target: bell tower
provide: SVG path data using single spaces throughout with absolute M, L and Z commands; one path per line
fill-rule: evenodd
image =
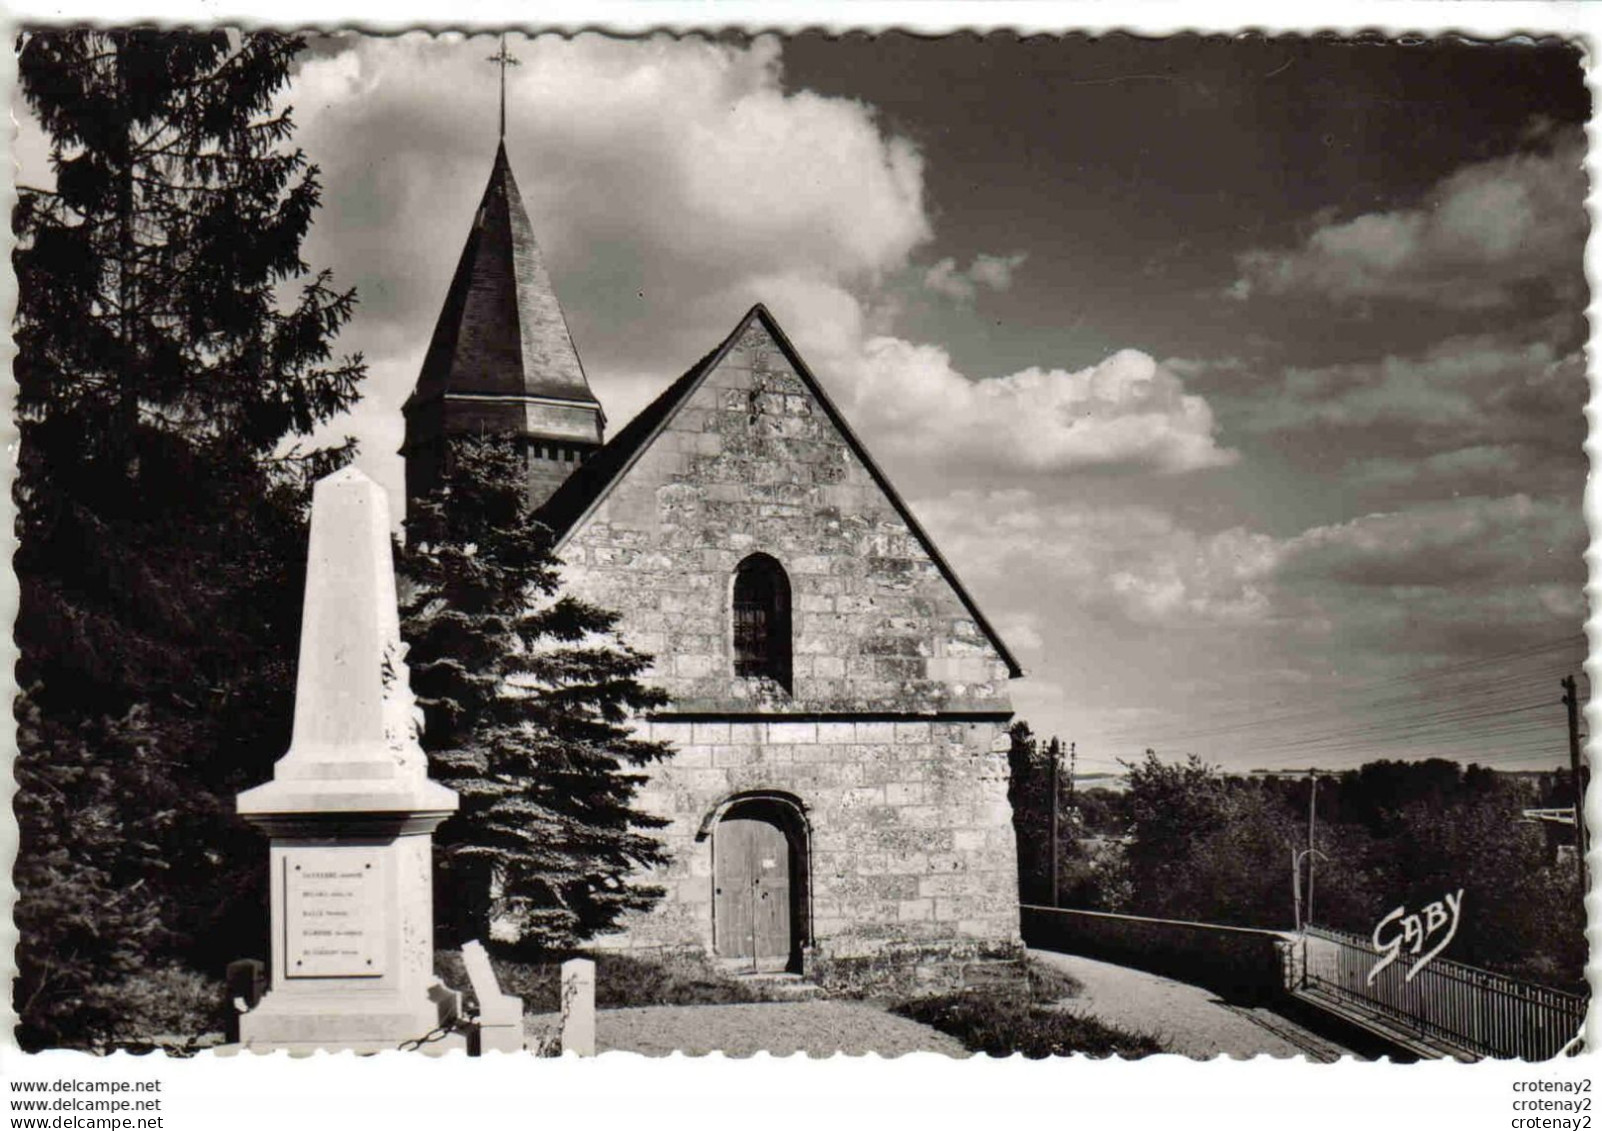
M 466 435 L 505 436 L 519 439 L 526 458 L 530 498 L 537 507 L 604 441 L 605 414 L 588 383 L 511 170 L 505 147 L 504 71 L 517 61 L 506 55 L 504 41 L 499 55 L 490 59 L 502 68 L 501 134 L 491 173 L 441 311 L 415 388 L 404 407 L 406 484 L 408 502 L 432 491 L 449 466 L 451 437 Z

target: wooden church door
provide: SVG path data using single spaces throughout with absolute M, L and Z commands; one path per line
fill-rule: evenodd
M 714 946 L 719 957 L 749 960 L 754 970 L 783 970 L 791 958 L 793 944 L 790 843 L 783 829 L 769 821 L 748 817 L 730 816 L 717 825 L 714 844 L 715 926 Z

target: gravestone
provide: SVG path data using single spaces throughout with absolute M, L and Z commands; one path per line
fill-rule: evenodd
M 501 992 L 486 950 L 480 942 L 473 940 L 462 945 L 462 957 L 474 992 L 479 1004 L 477 1048 L 470 1044 L 469 1052 L 481 1055 L 484 1051 L 519 1052 L 524 1050 L 523 1027 L 523 1004 L 521 998 Z
M 238 812 L 270 837 L 271 987 L 258 1006 L 240 1018 L 240 1042 L 249 1049 L 380 1051 L 423 1037 L 454 1019 L 458 998 L 433 975 L 431 833 L 459 804 L 454 792 L 428 778 L 399 630 L 387 500 L 383 489 L 352 467 L 319 480 L 314 492 L 292 741 L 269 782 L 238 795 Z
M 562 1020 L 561 1048 L 564 1054 L 571 1052 L 579 1056 L 587 1057 L 596 1055 L 595 964 L 591 959 L 575 958 L 563 962 L 561 969 L 561 998 Z

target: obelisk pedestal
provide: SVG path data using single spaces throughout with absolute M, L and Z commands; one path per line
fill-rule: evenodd
M 258 1006 L 240 1018 L 240 1042 L 249 1049 L 380 1051 L 422 1038 L 453 1019 L 456 997 L 433 976 L 432 832 L 459 805 L 456 793 L 429 779 L 400 639 L 386 495 L 361 472 L 349 467 L 319 481 L 314 491 L 293 735 L 289 751 L 276 763 L 272 781 L 238 795 L 238 812 L 270 837 L 271 899 L 271 988 Z

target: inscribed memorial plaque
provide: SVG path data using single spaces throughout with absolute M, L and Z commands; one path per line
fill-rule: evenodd
M 382 894 L 383 858 L 380 852 L 364 848 L 297 849 L 286 853 L 284 865 L 286 977 L 342 977 L 379 976 L 384 973 L 385 903 Z

